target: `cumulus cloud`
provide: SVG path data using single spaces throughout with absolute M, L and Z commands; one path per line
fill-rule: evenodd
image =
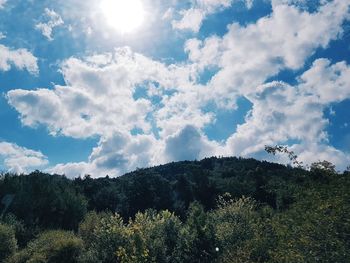
M 20 112 L 23 124 L 34 127 L 38 124 L 43 124 L 47 126 L 52 134 L 61 134 L 77 138 L 84 138 L 95 135 L 107 135 L 116 132 L 128 132 L 134 129 L 140 129 L 145 133 L 150 133 L 151 126 L 147 120 L 154 108 L 151 103 L 152 97 L 134 99 L 135 92 L 138 86 L 147 89 L 154 81 L 159 86 L 158 90 L 162 93 L 177 88 L 178 92 L 185 87 L 191 77 L 191 70 L 173 65 L 168 66 L 132 52 L 127 48 L 120 48 L 113 54 L 106 54 L 89 57 L 84 60 L 73 58 L 68 59 L 62 66 L 62 73 L 68 86 L 57 86 L 53 89 L 23 90 L 12 90 L 7 93 L 9 103 Z M 165 103 L 170 103 L 168 97 L 164 96 Z
M 58 14 L 53 10 L 51 10 L 47 8 L 45 8 L 45 12 L 46 20 L 47 20 L 45 23 L 41 22 L 35 25 L 35 28 L 41 32 L 49 41 L 52 41 L 53 39 L 52 35 L 53 31 L 54 28 L 60 26 L 64 24 L 64 22 L 60 15 Z
M 203 10 L 194 8 L 193 8 L 186 10 L 182 10 L 180 13 L 182 17 L 180 21 L 173 20 L 172 24 L 173 28 L 178 29 L 184 30 L 185 29 L 189 29 L 195 32 L 198 32 L 201 26 L 202 21 L 203 21 L 206 14 Z
M 66 86 L 57 85 L 50 89 L 24 90 L 20 89 L 12 90 L 7 93 L 8 102 L 19 112 L 23 124 L 32 127 L 41 124 L 47 126 L 51 134 L 82 138 L 99 136 L 100 140 L 86 162 L 62 164 L 53 167 L 50 171 L 75 176 L 88 173 L 99 176 L 118 175 L 136 168 L 163 163 L 174 160 L 195 159 L 213 155 L 235 155 L 259 157 L 266 144 L 287 143 L 307 162 L 320 151 L 336 163 L 343 165 L 348 159 L 346 154 L 328 145 L 328 136 L 325 130 L 329 122 L 323 115 L 324 109 L 332 103 L 341 101 L 349 97 L 349 66 L 344 62 L 333 64 L 327 59 L 316 60 L 310 69 L 300 76 L 295 86 L 280 82 L 265 83 L 267 79 L 286 69 L 293 70 L 301 69 L 308 58 L 319 48 L 326 48 L 330 42 L 341 36 L 343 23 L 349 16 L 349 2 L 338 0 L 323 4 L 313 13 L 282 3 L 273 5 L 272 13 L 247 26 L 242 26 L 236 23 L 229 26 L 227 34 L 222 37 L 212 36 L 202 40 L 194 39 L 186 41 L 185 48 L 189 59 L 187 63 L 168 65 L 134 52 L 127 48 L 118 48 L 115 52 L 90 56 L 83 58 L 70 58 L 63 62 L 61 70 Z M 236 99 L 243 96 L 254 105 L 243 123 L 225 142 L 210 141 L 204 133 L 205 127 L 216 120 L 215 112 L 204 110 L 208 104 L 213 103 L 219 108 L 236 108 Z M 206 69 L 215 69 L 216 73 L 207 84 L 199 84 L 199 76 Z M 200 1 L 202 5 L 218 3 L 229 5 L 230 1 Z
M 117 176 L 140 167 L 144 167 L 152 164 L 157 161 L 151 158 L 158 158 L 162 151 L 158 151 L 159 144 L 153 136 L 149 135 L 142 135 L 132 136 L 126 133 L 116 133 L 108 137 L 102 137 L 97 146 L 93 149 L 88 161 L 87 162 L 59 164 L 47 170 L 50 172 L 64 174 L 69 177 L 75 177 L 89 174 L 96 177 L 108 175 Z
M 117 174 L 141 166 L 145 166 L 164 162 L 168 160 L 164 153 L 164 140 L 190 124 L 199 129 L 211 120 L 212 116 L 208 113 L 203 113 L 200 109 L 201 98 L 196 90 L 192 68 L 186 65 L 166 65 L 133 52 L 128 48 L 120 48 L 113 54 L 94 55 L 83 59 L 71 58 L 64 62 L 61 71 L 68 86 L 56 86 L 52 89 L 23 90 L 19 89 L 12 90 L 7 93 L 8 102 L 20 113 L 22 123 L 27 126 L 34 127 L 40 124 L 46 125 L 53 136 L 58 134 L 78 138 L 84 138 L 97 135 L 102 137 L 100 143 L 93 151 L 88 163 L 78 165 L 85 165 L 85 170 L 96 171 L 111 171 Z M 76 170 L 77 165 L 69 164 L 64 166 L 60 165 L 53 170 L 58 171 L 64 168 Z M 138 97 L 138 88 L 146 90 L 148 95 L 142 97 Z M 131 135 L 133 130 L 140 130 L 140 134 L 136 136 Z M 155 104 L 151 101 L 161 100 Z
M 188 9 L 181 10 L 179 13 L 182 19 L 178 20 L 173 20 L 172 23 L 173 28 L 181 30 L 190 30 L 196 32 L 200 30 L 202 23 L 208 15 L 212 14 L 227 8 L 231 6 L 235 0 L 192 0 L 192 6 Z M 247 8 L 251 8 L 253 4 L 253 0 L 245 0 L 245 5 L 246 3 Z M 169 17 L 168 9 L 165 17 Z
M 165 152 L 168 157 L 169 162 L 170 161 L 191 160 L 200 159 L 214 153 L 219 146 L 216 142 L 209 142 L 207 138 L 195 127 L 187 124 L 184 128 L 173 135 L 168 137 L 165 142 Z
M 272 145 L 278 143 L 282 143 L 292 139 L 302 141 L 313 141 L 320 142 L 327 138 L 323 131 L 327 123 L 323 118 L 322 106 L 315 103 L 312 98 L 304 97 L 299 93 L 297 88 L 281 82 L 272 82 L 259 87 L 260 92 L 249 98 L 253 103 L 253 107 L 246 119 L 244 124 L 238 126 L 236 133 L 231 136 L 227 142 L 227 146 L 232 153 L 247 156 L 264 149 L 264 145 Z
M 211 142 L 203 135 L 201 131 L 191 125 L 185 127 L 177 133 L 163 140 L 157 140 L 154 136 L 150 135 L 141 134 L 134 136 L 127 133 L 116 133 L 108 137 L 103 137 L 92 151 L 87 162 L 60 164 L 47 170 L 50 172 L 64 174 L 70 177 L 82 176 L 89 173 L 93 176 L 103 176 L 107 175 L 117 176 L 136 169 L 139 167 L 147 167 L 147 166 L 180 160 L 190 160 L 199 159 L 212 154 L 217 150 L 218 144 L 215 142 Z
M 6 142 L 0 142 L 0 157 L 3 161 L 3 166 L 7 171 L 15 173 L 24 173 L 28 171 L 34 169 L 41 168 L 48 164 L 47 157 L 40 152 L 21 147 L 15 144 Z
M 228 33 L 221 38 L 213 36 L 204 40 L 192 39 L 187 42 L 186 47 L 190 60 L 194 62 L 200 70 L 214 66 L 220 69 L 218 73 L 213 77 L 208 85 L 216 98 L 223 98 L 227 94 L 241 94 L 245 95 L 255 91 L 255 87 L 259 86 L 269 78 L 277 74 L 282 70 L 287 69 L 295 70 L 304 66 L 305 60 L 313 54 L 317 48 L 326 48 L 330 41 L 334 40 L 341 36 L 343 22 L 349 18 L 349 1 L 335 0 L 320 7 L 318 11 L 314 13 L 300 10 L 296 6 L 282 5 L 277 5 L 273 7 L 272 15 L 259 19 L 256 23 L 241 27 L 238 23 L 230 24 Z
M 2 71 L 6 71 L 10 70 L 12 66 L 14 66 L 19 69 L 22 70 L 26 70 L 32 74 L 38 74 L 39 71 L 37 63 L 37 58 L 30 52 L 26 49 L 11 49 L 5 46 L 0 44 L 0 70 Z
M 342 61 L 332 65 L 328 59 L 317 59 L 313 64 L 312 68 L 304 73 L 300 76 L 301 90 L 306 94 L 312 94 L 315 99 L 315 101 L 324 104 L 328 104 L 334 102 L 339 102 L 343 100 L 350 97 L 350 69 L 346 62 Z
M 65 175 L 66 177 L 71 178 L 82 177 L 86 175 L 91 175 L 93 171 L 93 169 L 91 169 L 89 164 L 85 162 L 80 162 L 78 163 L 74 162 L 76 163 L 71 163 L 59 164 L 53 167 L 47 169 L 44 171 L 53 174 Z M 105 176 L 106 174 L 102 175 L 100 176 Z
M 231 136 L 227 141 L 227 150 L 232 154 L 239 154 L 245 156 L 251 156 L 263 150 L 265 145 L 271 145 L 288 143 L 290 141 L 297 141 L 297 143 L 291 145 L 292 149 L 299 154 L 300 159 L 307 163 L 309 163 L 324 159 L 332 161 L 340 168 L 344 169 L 350 160 L 350 156 L 328 145 L 328 136 L 325 131 L 329 121 L 324 117 L 324 111 L 331 103 L 335 103 L 350 98 L 350 78 L 348 73 L 350 68 L 345 62 L 340 62 L 332 65 L 329 60 L 323 59 L 319 59 L 314 62 L 312 67 L 301 75 L 298 86 L 291 86 L 285 83 L 279 82 L 271 82 L 258 87 L 257 92 L 249 97 L 254 106 L 246 119 L 245 123 L 239 126 L 236 133 Z
M 6 35 L 4 33 L 0 32 L 0 40 L 6 38 Z
M 326 160 L 334 164 L 338 170 L 343 171 L 347 168 L 350 162 L 350 158 L 349 154 L 335 148 L 329 145 L 316 143 L 312 143 L 310 144 L 304 144 L 294 145 L 290 148 L 294 151 L 299 153 L 298 158 L 307 164 L 311 164 L 315 162 Z
M 254 105 L 243 125 L 238 126 L 237 130 L 227 141 L 223 151 L 225 155 L 237 155 L 261 157 L 265 144 L 288 143 L 293 140 L 299 142 L 293 146 L 302 145 L 299 149 L 304 148 L 305 153 L 299 152 L 306 163 L 310 161 L 312 154 L 307 155 L 305 150 L 310 145 L 310 152 L 317 156 L 316 150 L 324 150 L 324 154 L 334 160 L 336 156 L 340 158 L 336 161 L 343 169 L 347 159 L 345 154 L 327 145 L 327 135 L 325 131 L 329 121 L 323 117 L 323 110 L 332 102 L 339 102 L 349 97 L 348 67 L 344 61 L 333 65 L 326 59 L 316 60 L 311 68 L 301 76 L 297 87 L 293 87 L 285 83 L 275 82 L 262 85 L 267 79 L 286 69 L 294 70 L 302 68 L 306 60 L 314 53 L 317 48 L 327 48 L 329 42 L 340 37 L 343 31 L 342 26 L 343 22 L 349 18 L 349 2 L 337 1 L 323 2 L 316 12 L 310 13 L 300 7 L 301 3 L 281 1 L 274 1 L 271 15 L 260 19 L 255 23 L 246 26 L 242 26 L 236 23 L 230 25 L 228 33 L 222 37 L 212 36 L 203 40 L 195 39 L 188 40 L 185 46 L 185 50 L 199 72 L 209 68 L 218 68 L 218 72 L 212 77 L 206 88 L 207 94 L 213 98 L 219 107 L 228 108 L 232 107 L 236 98 L 244 96 Z M 316 148 L 317 143 L 321 146 Z

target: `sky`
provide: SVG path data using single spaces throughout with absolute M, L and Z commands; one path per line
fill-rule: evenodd
M 324 160 L 334 163 L 340 172 L 350 164 L 350 0 L 145 0 L 66 0 L 48 1 L 0 0 L 0 172 L 27 173 L 37 169 L 50 173 L 64 174 L 71 178 L 89 174 L 94 177 L 118 176 L 135 169 L 183 160 L 197 160 L 212 156 L 234 156 L 249 157 L 288 164 L 288 158 L 283 155 L 272 156 L 263 151 L 266 145 L 285 145 L 306 164 Z

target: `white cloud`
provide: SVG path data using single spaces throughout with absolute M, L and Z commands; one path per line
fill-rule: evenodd
M 323 116 L 323 109 L 331 102 L 338 102 L 349 97 L 348 66 L 343 62 L 330 66 L 330 62 L 324 59 L 316 60 L 312 68 L 303 74 L 300 78 L 300 83 L 297 88 L 278 82 L 261 85 L 269 78 L 286 69 L 296 70 L 304 66 L 305 60 L 313 54 L 318 47 L 327 48 L 329 42 L 341 36 L 343 22 L 349 18 L 349 1 L 337 1 L 327 2 L 316 12 L 309 13 L 295 5 L 289 6 L 282 1 L 273 3 L 273 12 L 270 16 L 259 19 L 256 23 L 244 27 L 236 23 L 230 25 L 228 33 L 222 37 L 212 36 L 203 40 L 194 39 L 188 40 L 185 46 L 185 51 L 198 70 L 202 71 L 206 68 L 215 68 L 219 69 L 208 84 L 206 90 L 217 103 L 219 107 L 232 107 L 237 97 L 244 96 L 253 103 L 253 107 L 244 124 L 239 126 L 236 131 L 227 141 L 224 154 L 233 155 L 253 156 L 260 157 L 265 144 L 287 143 L 292 140 L 298 140 L 305 150 L 310 145 L 310 151 L 317 157 L 315 145 L 320 144 L 319 149 L 327 150 L 330 159 L 335 160 L 334 156 L 339 156 L 337 164 L 345 165 L 345 154 L 331 154 L 339 151 L 327 145 L 327 135 L 324 131 L 329 122 Z M 300 152 L 307 163 L 312 158 L 306 158 L 306 154 Z
M 0 40 L 6 38 L 6 35 L 4 33 L 0 32 Z
M 181 11 L 180 14 L 182 17 L 180 21 L 175 21 L 177 20 L 172 21 L 172 24 L 173 28 L 182 30 L 187 29 L 189 29 L 195 32 L 198 32 L 200 28 L 206 14 L 203 10 L 199 9 L 192 8 L 190 9 Z
M 47 170 L 48 172 L 62 174 L 72 177 L 83 176 L 87 174 L 97 177 L 108 175 L 113 176 L 118 176 L 141 167 L 145 167 L 177 160 L 190 160 L 199 159 L 214 154 L 218 146 L 217 142 L 211 142 L 196 128 L 190 125 L 185 127 L 177 133 L 163 140 L 157 140 L 153 135 L 139 135 L 133 136 L 126 133 L 116 133 L 108 137 L 103 137 L 98 144 L 92 151 L 87 162 L 60 164 Z
M 128 48 L 117 49 L 115 54 L 108 54 L 89 57 L 84 60 L 73 58 L 68 59 L 62 66 L 62 73 L 68 86 L 55 86 L 54 90 L 42 89 L 32 91 L 24 90 L 12 90 L 7 93 L 9 103 L 21 113 L 22 123 L 28 126 L 35 126 L 40 123 L 47 126 L 52 134 L 61 134 L 78 138 L 84 138 L 95 135 L 107 135 L 116 132 L 129 132 L 135 128 L 141 129 L 146 133 L 150 133 L 151 125 L 146 120 L 148 115 L 153 109 L 150 98 L 140 98 L 135 101 L 134 96 L 137 86 L 147 89 L 150 83 L 158 82 L 160 92 L 176 88 L 180 91 L 190 80 L 191 70 L 173 65 L 168 66 L 131 52 Z M 169 100 L 164 95 L 163 100 Z
M 260 92 L 258 92 L 253 96 L 249 97 L 250 101 L 254 104 L 252 110 L 246 118 L 245 123 L 238 126 L 236 133 L 231 136 L 227 141 L 227 145 L 231 153 L 247 156 L 264 149 L 264 145 L 271 145 L 283 143 L 289 140 L 310 141 L 321 142 L 325 140 L 326 136 L 323 131 L 328 121 L 323 119 L 322 105 L 314 103 L 313 98 L 302 97 L 297 88 L 284 83 L 276 82 L 272 82 L 259 87 Z
M 306 144 L 294 145 L 291 149 L 299 154 L 298 158 L 304 161 L 305 164 L 311 164 L 315 162 L 326 160 L 334 164 L 338 170 L 343 171 L 346 169 L 350 162 L 350 158 L 349 154 L 339 150 L 331 146 L 324 144 L 312 143 L 310 144 Z
M 311 94 L 315 97 L 315 101 L 324 104 L 328 104 L 332 102 L 339 102 L 343 100 L 350 97 L 350 69 L 347 64 L 343 61 L 332 65 L 330 61 L 326 59 L 317 59 L 313 64 L 312 68 L 300 76 L 300 81 L 302 82 L 301 89 L 305 94 Z
M 35 25 L 35 28 L 41 32 L 49 41 L 52 41 L 53 40 L 52 33 L 54 28 L 60 26 L 64 24 L 64 22 L 59 14 L 58 14 L 53 10 L 51 10 L 47 8 L 45 8 L 45 15 L 47 19 L 47 21 L 48 22 L 44 23 L 41 22 Z
M 241 27 L 238 23 L 230 24 L 228 33 L 221 38 L 214 36 L 204 40 L 192 39 L 187 42 L 186 47 L 190 60 L 201 70 L 207 67 L 216 67 L 220 70 L 210 81 L 208 90 L 220 105 L 220 98 L 225 98 L 227 93 L 232 96 L 253 94 L 256 87 L 262 84 L 269 78 L 277 74 L 282 70 L 287 69 L 296 70 L 304 66 L 305 60 L 313 54 L 317 48 L 326 48 L 331 41 L 340 37 L 343 31 L 342 26 L 343 22 L 349 18 L 349 1 L 335 0 L 320 7 L 318 12 L 310 13 L 300 10 L 296 6 L 280 5 L 274 5 L 272 15 L 259 19 L 256 23 Z
M 200 71 L 211 66 L 215 66 L 219 65 L 222 55 L 221 50 L 222 43 L 222 39 L 216 36 L 212 36 L 207 38 L 203 41 L 196 39 L 190 39 L 186 41 L 184 51 L 188 53 L 189 59 L 190 61 L 194 62 Z
M 14 66 L 19 69 L 22 70 L 26 69 L 29 72 L 33 74 L 38 74 L 39 71 L 37 63 L 37 58 L 31 53 L 28 50 L 24 49 L 19 49 L 13 50 L 5 46 L 0 44 L 0 70 L 5 71 L 11 70 L 11 66 Z
M 5 4 L 6 4 L 7 0 L 0 0 L 0 9 L 4 8 Z
M 118 175 L 136 168 L 175 160 L 200 158 L 212 155 L 239 155 L 260 157 L 265 144 L 290 143 L 304 161 L 309 161 L 320 151 L 338 164 L 344 165 L 347 159 L 346 154 L 328 145 L 326 129 L 328 122 L 323 115 L 323 110 L 333 102 L 338 102 L 349 97 L 349 67 L 343 62 L 332 64 L 326 59 L 316 60 L 311 68 L 301 75 L 296 87 L 280 82 L 265 83 L 267 79 L 286 69 L 296 70 L 302 68 L 306 60 L 319 48 L 326 48 L 330 42 L 341 36 L 343 23 L 349 16 L 349 3 L 338 0 L 324 4 L 317 12 L 309 13 L 296 7 L 283 4 L 274 5 L 272 14 L 244 27 L 235 23 L 229 26 L 229 32 L 224 37 L 212 36 L 203 40 L 193 39 L 186 42 L 185 49 L 190 59 L 187 63 L 167 65 L 133 52 L 128 48 L 119 48 L 113 53 L 94 55 L 82 59 L 74 58 L 67 59 L 62 65 L 61 70 L 66 86 L 56 86 L 52 89 L 24 90 L 12 90 L 7 93 L 8 102 L 20 113 L 22 124 L 33 127 L 39 124 L 46 125 L 51 133 L 80 138 L 98 135 L 101 139 L 86 162 L 61 164 L 49 170 L 73 176 L 89 173 L 96 176 Z M 219 108 L 234 108 L 237 97 L 245 96 L 254 106 L 243 124 L 222 144 L 208 140 L 203 131 L 206 125 L 215 122 L 215 113 L 203 110 L 207 104 L 215 102 Z M 206 68 L 218 70 L 206 86 L 198 83 L 199 76 Z M 201 1 L 202 5 L 218 3 L 214 1 Z M 142 96 L 137 92 L 140 87 L 144 91 Z M 132 135 L 136 129 L 142 134 Z
M 165 65 L 133 52 L 127 48 L 120 48 L 113 54 L 93 55 L 82 60 L 75 58 L 71 58 L 64 62 L 61 71 L 68 86 L 56 86 L 52 89 L 22 90 L 12 90 L 7 93 L 8 102 L 21 114 L 21 120 L 24 125 L 35 127 L 40 124 L 46 125 L 52 135 L 58 134 L 78 138 L 84 138 L 96 135 L 101 136 L 101 140 L 98 146 L 93 150 L 88 163 L 80 163 L 78 167 L 85 165 L 84 171 L 94 171 L 102 175 L 103 171 L 117 174 L 141 166 L 162 163 L 168 160 L 162 152 L 165 146 L 164 140 L 189 124 L 199 129 L 211 120 L 211 113 L 203 114 L 199 108 L 202 101 L 193 82 L 195 77 L 190 66 L 182 65 Z M 53 171 L 60 171 L 64 168 L 75 170 L 78 165 L 74 164 L 56 166 Z M 137 87 L 147 90 L 147 97 L 137 97 Z M 142 130 L 143 135 L 131 136 L 133 129 Z M 113 147 L 114 151 L 109 153 L 108 146 L 119 142 L 118 147 Z M 152 100 L 160 96 L 161 101 L 157 104 L 152 106 Z M 154 129 L 159 129 L 159 135 Z
M 12 143 L 4 142 L 0 142 L 0 157 L 3 161 L 3 165 L 6 171 L 17 173 L 24 173 L 30 170 L 34 169 L 41 168 L 47 165 L 48 163 L 47 157 L 40 152 L 31 150 L 17 145 Z
M 89 164 L 85 162 L 80 162 L 78 163 L 71 163 L 59 164 L 53 167 L 46 170 L 45 172 L 53 174 L 65 175 L 66 177 L 71 178 L 82 177 L 86 175 L 92 175 L 93 169 L 91 169 Z M 101 177 L 106 175 L 107 174 L 102 174 Z
M 187 124 L 183 129 L 178 131 L 178 133 L 168 137 L 165 142 L 165 152 L 168 157 L 168 161 L 193 160 L 197 159 L 201 159 L 214 153 L 219 146 L 216 142 L 209 142 L 207 138 L 203 135 L 202 135 L 200 130 L 193 126 Z
M 59 164 L 49 169 L 48 172 L 62 174 L 64 174 L 69 177 L 83 176 L 87 174 L 97 177 L 108 175 L 113 176 L 117 176 L 140 167 L 145 167 L 157 162 L 159 160 L 154 160 L 151 158 L 158 158 L 158 155 L 162 152 L 157 151 L 158 143 L 152 135 L 142 135 L 132 136 L 126 133 L 116 133 L 108 137 L 103 137 L 95 148 L 93 149 L 88 161 L 77 163 Z
M 173 28 L 181 30 L 190 30 L 196 32 L 200 30 L 202 23 L 208 15 L 212 14 L 227 8 L 233 4 L 234 0 L 192 0 L 192 6 L 188 9 L 181 10 L 179 13 L 182 19 L 178 20 L 173 20 L 172 23 Z M 253 0 L 245 0 L 245 5 L 246 3 L 247 8 L 251 8 L 253 4 Z
M 320 160 L 328 160 L 337 164 L 339 169 L 344 169 L 350 161 L 350 156 L 328 145 L 328 136 L 325 131 L 329 121 L 324 117 L 324 111 L 331 103 L 335 103 L 350 98 L 350 80 L 349 73 L 350 67 L 343 62 L 341 62 L 331 65 L 330 61 L 323 59 L 319 59 L 314 62 L 312 67 L 300 76 L 300 83 L 294 87 L 284 83 L 278 82 L 267 83 L 257 88 L 257 92 L 249 98 L 254 105 L 244 124 L 240 125 L 237 129 L 237 132 L 230 137 L 227 142 L 227 151 L 231 154 L 239 154 L 245 156 L 251 156 L 262 151 L 265 145 L 285 144 L 291 141 L 298 141 L 290 147 L 299 155 L 300 159 L 306 163 L 310 163 Z

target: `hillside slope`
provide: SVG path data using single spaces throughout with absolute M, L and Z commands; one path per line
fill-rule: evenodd
M 339 173 L 321 166 L 314 166 L 310 171 L 252 159 L 211 157 L 200 161 L 185 161 L 137 170 L 117 178 L 106 177 L 95 179 L 89 176 L 72 180 L 60 175 L 50 175 L 36 171 L 27 175 L 3 174 L 0 179 L 0 198 L 15 196 L 0 222 L 0 239 L 4 241 L 0 246 L 0 260 L 7 257 L 10 262 L 28 262 L 35 259 L 38 250 L 44 258 L 41 262 L 64 262 L 67 256 L 73 262 L 349 262 L 350 234 L 350 172 Z M 59 261 L 49 259 L 54 255 L 58 257 Z M 5 198 L 1 205 L 1 212 L 5 206 Z M 46 248 L 48 243 L 57 244 Z M 73 230 L 74 234 L 66 231 Z

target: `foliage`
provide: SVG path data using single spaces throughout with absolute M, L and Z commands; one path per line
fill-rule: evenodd
M 101 262 L 105 263 L 112 262 L 116 262 L 117 258 L 116 252 L 119 247 L 124 245 L 126 241 L 125 240 L 126 233 L 125 228 L 123 224 L 123 220 L 117 213 L 116 215 L 109 213 L 95 214 L 97 213 L 89 213 L 84 220 L 80 225 L 79 229 L 79 233 L 84 242 L 86 246 L 85 252 L 82 256 L 83 262 Z
M 144 213 L 138 213 L 135 217 L 135 219 L 130 221 L 126 228 L 126 243 L 124 246 L 120 246 L 117 251 L 117 255 L 120 261 L 125 263 L 132 262 L 174 262 L 175 258 L 177 244 L 179 239 L 181 224 L 180 220 L 173 214 L 168 211 L 164 211 L 157 213 L 151 210 L 149 210 Z
M 83 241 L 70 232 L 55 230 L 57 231 L 50 231 L 42 233 L 38 238 L 32 241 L 28 244 L 26 248 L 18 252 L 8 260 L 8 263 L 23 263 L 27 262 L 34 263 L 63 263 L 61 262 L 70 263 L 76 263 L 83 248 Z
M 71 181 L 64 177 L 56 175 L 48 175 L 37 171 L 27 175 L 15 176 L 7 173 L 0 181 L 0 196 L 4 196 L 7 194 L 15 194 L 14 200 L 8 210 L 18 218 L 24 221 L 27 226 L 39 226 L 45 228 L 53 228 L 76 229 L 79 223 L 83 218 L 86 212 L 87 208 L 86 200 L 81 194 L 77 193 Z
M 272 252 L 273 262 L 350 262 L 350 255 L 349 251 L 350 245 L 350 195 L 349 191 L 350 183 L 348 178 L 344 177 L 335 178 L 330 184 L 317 185 L 299 193 L 300 197 L 298 201 L 286 212 L 275 215 L 273 222 L 273 227 L 277 236 L 276 242 L 277 246 Z
M 271 236 L 271 232 L 262 219 L 262 212 L 259 213 L 256 202 L 251 198 L 247 197 L 243 197 L 237 200 L 232 200 L 229 195 L 219 197 L 218 203 L 219 207 L 212 214 L 213 219 L 215 222 L 215 233 L 219 243 L 218 249 L 220 252 L 220 262 L 265 262 L 269 257 L 267 251 L 269 244 L 269 237 Z
M 6 214 L 2 220 L 2 222 L 12 227 L 15 233 L 15 237 L 17 241 L 19 247 L 23 247 L 30 239 L 33 235 L 34 235 L 32 231 L 36 231 L 38 229 L 32 229 L 25 227 L 23 221 L 17 219 L 15 215 L 9 213 L 7 214 Z
M 204 212 L 203 206 L 196 202 L 190 205 L 188 212 L 188 216 L 186 222 L 184 226 L 181 230 L 180 234 L 183 240 L 179 245 L 178 256 L 179 262 L 214 262 L 217 256 L 216 250 L 217 242 L 215 237 L 214 226 L 208 213 Z
M 0 262 L 2 262 L 7 258 L 13 254 L 14 254 L 17 248 L 17 242 L 15 238 L 15 233 L 14 229 L 10 226 L 5 224 L 0 224 Z
M 311 164 L 310 169 L 311 172 L 322 172 L 330 174 L 336 174 L 335 165 L 328 161 L 325 160 L 323 161 L 316 162 Z
M 270 262 L 350 262 L 350 191 L 349 171 L 340 174 L 331 163 L 324 161 L 315 163 L 308 169 L 258 161 L 253 159 L 212 157 L 200 161 L 171 163 L 146 169 L 141 169 L 118 178 L 107 177 L 94 179 L 90 176 L 70 180 L 63 176 L 45 174 L 37 171 L 28 175 L 3 174 L 0 178 L 0 198 L 10 193 L 15 197 L 0 223 L 0 260 L 7 263 L 36 262 L 77 262 L 81 263 L 144 262 L 228 262 Z M 283 146 L 269 149 L 273 153 L 284 153 L 297 162 L 295 154 Z
M 275 146 L 265 146 L 265 151 L 274 155 L 276 155 L 276 153 L 282 153 L 287 155 L 292 164 L 298 166 L 296 167 L 302 168 L 303 166 L 303 162 L 299 161 L 298 158 L 298 157 L 293 151 L 289 150 L 287 146 L 277 145 Z

